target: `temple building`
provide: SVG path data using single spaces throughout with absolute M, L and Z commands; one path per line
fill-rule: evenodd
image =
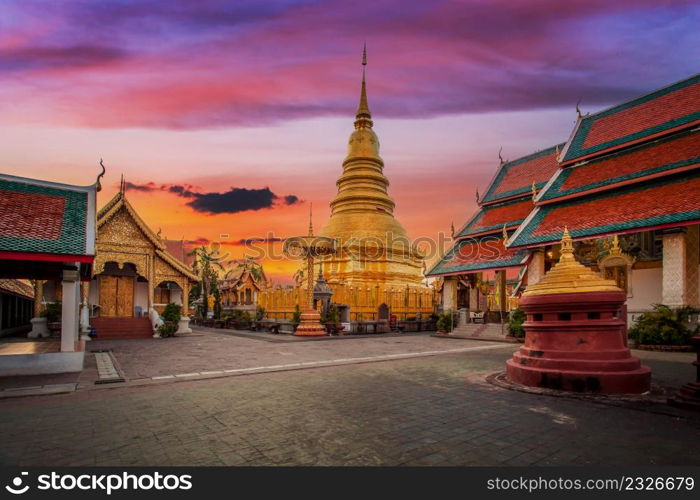
M 191 285 L 199 279 L 186 264 L 168 251 L 168 247 L 177 250 L 179 242 L 164 239 L 150 229 L 129 202 L 123 188 L 97 213 L 97 235 L 93 277 L 82 287 L 82 301 L 87 304 L 89 316 L 83 320 L 84 328 L 96 328 L 98 338 L 143 338 L 153 336 L 155 327 L 159 322 L 158 314 L 162 313 L 166 305 L 171 302 L 182 306 L 182 316 L 188 316 L 188 296 Z M 61 291 L 50 281 L 44 284 L 44 301 L 62 300 Z
M 560 253 L 559 242 L 566 226 L 574 240 L 577 260 L 615 282 L 627 295 L 628 322 L 658 303 L 670 306 L 698 306 L 700 186 L 700 75 L 694 76 L 594 114 L 578 115 L 577 122 L 566 144 L 554 148 L 545 185 L 529 171 L 518 175 L 521 188 L 534 181 L 534 195 L 527 210 L 516 213 L 516 202 L 511 207 L 512 213 L 488 221 L 487 227 L 505 226 L 508 233 L 506 244 L 498 243 L 496 252 L 464 252 L 461 239 L 428 274 L 445 279 L 444 308 L 473 307 L 472 303 L 459 302 L 455 295 L 472 270 L 486 266 L 503 267 L 507 264 L 517 270 L 522 280 L 515 290 L 516 294 L 539 281 Z M 477 218 L 477 224 L 487 216 L 485 210 L 492 199 L 490 188 Z
M 360 98 L 346 156 L 342 164 L 343 171 L 337 182 L 337 194 L 330 204 L 331 212 L 330 219 L 320 232 L 321 236 L 333 238 L 337 243 L 337 253 L 322 258 L 323 273 L 333 293 L 332 301 L 347 306 L 348 315 L 344 320 L 387 319 L 387 313 L 403 319 L 421 314 L 428 315 L 433 312 L 433 291 L 423 283 L 424 257 L 409 239 L 405 230 L 393 214 L 395 203 L 388 193 L 389 180 L 384 174 L 384 163 L 379 154 L 379 139 L 373 129 L 372 116 L 368 104 L 365 73 L 363 69 Z M 273 291 L 263 294 L 261 304 L 269 311 L 279 307 L 275 303 L 297 303 L 297 294 L 291 291 Z M 363 56 L 363 66 L 366 66 L 366 50 Z M 382 318 L 378 318 L 380 306 Z
M 534 207 L 532 190 L 542 188 L 557 169 L 557 155 L 563 143 L 512 161 L 501 161 L 496 173 L 482 198 L 477 195 L 478 210 L 454 236 L 455 242 L 452 248 L 430 271 L 427 275 L 442 278 L 442 307 L 446 310 L 465 310 L 472 319 L 489 322 L 499 322 L 513 304 L 509 299 L 522 285 L 522 270 L 529 256 L 526 250 L 505 248 L 505 237 L 513 232 L 525 219 Z
M 0 375 L 20 375 L 82 371 L 84 356 L 84 340 L 79 331 L 81 310 L 80 287 L 91 278 L 95 256 L 95 217 L 96 195 L 100 188 L 99 175 L 94 185 L 78 186 L 0 174 L 0 276 L 4 285 L 2 290 L 2 325 L 7 334 L 20 333 L 12 325 L 26 327 L 27 316 L 33 316 L 27 341 L 7 344 L 0 349 Z M 50 323 L 45 316 L 42 286 L 45 281 L 50 282 L 63 299 L 55 311 L 56 318 Z M 18 279 L 29 279 L 35 281 L 33 305 L 27 298 L 29 291 L 26 285 L 18 286 Z M 51 330 L 56 334 L 51 339 Z
M 236 309 L 252 311 L 256 309 L 258 301 L 258 295 L 262 289 L 267 288 L 267 279 L 262 267 L 248 259 L 244 259 L 239 265 L 226 273 L 224 278 L 219 281 L 218 288 L 222 310 L 226 312 Z

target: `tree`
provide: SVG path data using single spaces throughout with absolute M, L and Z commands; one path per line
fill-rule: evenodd
M 240 276 L 246 271 L 250 273 L 256 282 L 266 282 L 267 279 L 261 264 L 250 257 L 246 256 L 242 260 L 236 261 L 236 266 L 225 274 L 227 278 L 236 271 L 241 270 Z
M 209 295 L 218 290 L 219 273 L 224 271 L 224 267 L 222 261 L 225 256 L 221 255 L 217 247 L 207 247 L 203 245 L 194 249 L 188 254 L 194 256 L 193 271 L 199 276 L 203 311 L 204 318 L 206 317 L 209 309 L 208 299 Z

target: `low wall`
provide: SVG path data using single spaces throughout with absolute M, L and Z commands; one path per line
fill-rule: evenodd
M 76 372 L 82 371 L 83 367 L 85 352 L 69 352 L 4 355 L 0 356 L 0 376 L 27 375 L 50 374 Z

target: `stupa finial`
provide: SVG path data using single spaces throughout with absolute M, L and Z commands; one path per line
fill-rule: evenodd
M 358 108 L 356 113 L 356 117 L 359 122 L 362 118 L 371 119 L 371 114 L 369 109 L 367 100 L 366 81 L 366 75 L 365 68 L 367 64 L 367 54 L 366 41 L 363 48 L 362 64 L 363 68 L 360 100 Z M 372 125 L 370 120 L 369 126 Z
M 568 259 L 573 259 L 574 250 L 572 237 L 571 237 L 567 226 L 565 226 L 562 237 L 561 242 L 561 260 Z
M 313 230 L 312 213 L 312 209 L 313 205 L 311 201 L 310 205 L 309 216 L 309 236 L 313 236 Z

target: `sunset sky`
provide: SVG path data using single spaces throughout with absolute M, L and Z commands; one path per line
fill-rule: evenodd
M 123 173 L 129 185 L 128 198 L 151 227 L 171 239 L 214 240 L 226 232 L 232 257 L 242 256 L 244 246 L 233 244 L 245 238 L 295 235 L 306 231 L 309 202 L 313 202 L 317 228 L 327 220 L 359 97 L 362 42 L 368 43 L 368 96 L 398 218 L 412 237 L 431 236 L 464 223 L 476 208 L 475 189 L 485 190 L 498 164 L 498 149 L 507 160 L 566 141 L 573 125 L 577 100 L 583 112 L 596 111 L 698 72 L 700 4 L 690 1 L 382 0 L 369 2 L 332 0 L 230 1 L 4 0 L 0 8 L 0 172 L 75 184 L 92 184 L 102 157 L 108 169 L 98 205 L 113 197 Z M 289 273 L 289 264 L 268 262 L 265 270 L 279 280 Z

